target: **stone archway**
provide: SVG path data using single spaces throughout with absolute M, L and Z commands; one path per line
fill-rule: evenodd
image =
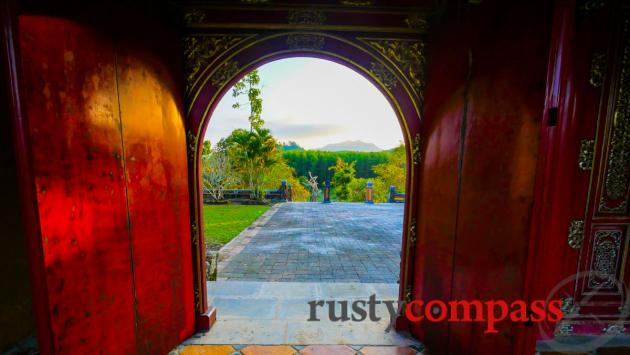
M 416 223 L 420 157 L 421 148 L 420 131 L 421 123 L 423 43 L 412 39 L 401 39 L 395 40 L 367 37 L 358 37 L 352 40 L 323 32 L 282 32 L 265 35 L 223 35 L 207 34 L 191 36 L 186 39 L 186 53 L 188 58 L 203 58 L 208 63 L 204 65 L 199 62 L 189 62 L 188 88 L 189 101 L 187 123 L 190 166 L 192 226 L 195 269 L 195 290 L 198 315 L 209 314 L 205 286 L 205 245 L 201 242 L 202 218 L 202 197 L 200 193 L 200 153 L 203 133 L 218 102 L 234 83 L 250 71 L 266 63 L 284 58 L 304 56 L 325 59 L 341 64 L 359 73 L 375 85 L 383 94 L 392 106 L 397 116 L 403 132 L 408 162 L 406 190 L 409 196 L 405 208 L 401 262 L 399 296 L 401 300 L 409 300 L 413 289 L 413 248 L 416 238 Z

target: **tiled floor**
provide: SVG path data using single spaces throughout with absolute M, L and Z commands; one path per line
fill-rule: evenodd
M 330 283 L 304 283 L 232 281 L 208 282 L 209 305 L 217 308 L 217 321 L 208 333 L 195 335 L 186 341 L 184 345 L 237 344 L 257 344 L 268 345 L 287 344 L 291 345 L 310 344 L 320 344 L 407 345 L 420 345 L 416 341 L 402 334 L 387 330 L 390 323 L 389 313 L 385 305 L 379 304 L 376 308 L 376 313 L 381 319 L 377 321 L 364 320 L 360 322 L 348 321 L 331 322 L 328 317 L 328 308 L 319 308 L 317 316 L 321 321 L 308 321 L 310 314 L 310 308 L 307 302 L 314 300 L 346 300 L 350 303 L 358 299 L 366 300 L 373 294 L 377 300 L 396 300 L 398 296 L 398 284 Z
M 171 354 L 188 355 L 231 355 L 235 354 L 252 355 L 292 355 L 296 354 L 311 355 L 352 355 L 356 354 L 369 355 L 412 355 L 420 353 L 415 348 L 409 347 L 401 347 L 389 346 L 385 347 L 367 346 L 326 345 L 292 346 L 283 345 L 271 346 L 250 345 L 246 346 L 212 345 L 192 345 L 178 348 Z
M 275 206 L 253 226 L 245 231 L 232 243 L 219 252 L 218 280 L 280 281 L 285 282 L 350 282 L 373 283 L 396 283 L 398 279 L 404 209 L 404 204 L 330 203 L 286 203 Z

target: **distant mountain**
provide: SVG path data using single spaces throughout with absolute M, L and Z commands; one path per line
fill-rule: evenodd
M 299 150 L 304 150 L 304 148 L 302 147 L 294 141 L 291 141 L 287 142 L 281 142 L 280 144 L 282 147 L 284 151 Z
M 326 145 L 316 150 L 325 151 L 329 151 L 333 152 L 342 151 L 367 152 L 379 152 L 384 150 L 382 149 L 372 143 L 367 143 L 362 141 L 356 140 L 358 141 L 347 141 L 336 143 Z

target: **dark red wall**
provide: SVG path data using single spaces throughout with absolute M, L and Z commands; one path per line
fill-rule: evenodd
M 19 22 L 24 111 L 28 120 L 29 141 L 32 147 L 32 165 L 35 182 L 45 269 L 44 275 L 53 344 L 41 344 L 44 353 L 57 352 L 90 353 L 97 349 L 105 353 L 165 353 L 194 331 L 194 305 L 188 201 L 186 144 L 181 102 L 177 85 L 179 74 L 165 57 L 151 51 L 150 41 L 129 43 L 116 39 L 115 31 L 106 27 L 94 28 L 68 20 L 22 15 Z M 174 38 L 159 36 L 165 44 Z
M 551 7 L 543 2 L 518 3 L 514 2 L 485 1 L 480 4 L 467 4 L 449 10 L 446 17 L 438 19 L 428 42 L 427 81 L 423 134 L 426 138 L 426 150 L 422 176 L 419 236 L 417 255 L 416 294 L 423 300 L 437 299 L 450 300 L 474 299 L 481 300 L 503 299 L 511 301 L 522 297 L 527 258 L 530 216 L 533 198 L 539 128 L 543 111 L 551 16 Z M 515 354 L 526 349 L 515 349 L 517 332 L 525 326 L 507 321 L 498 325 L 499 334 L 484 335 L 485 323 L 422 323 L 413 329 L 435 354 Z

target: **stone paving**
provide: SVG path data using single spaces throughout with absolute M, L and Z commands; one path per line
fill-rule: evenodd
M 398 301 L 399 289 L 398 284 L 359 283 L 285 282 L 236 281 L 215 281 L 207 283 L 208 304 L 216 309 L 216 321 L 209 332 L 196 334 L 184 342 L 182 346 L 197 345 L 253 344 L 264 345 L 325 345 L 340 344 L 356 346 L 415 346 L 417 350 L 422 348 L 421 344 L 407 335 L 389 329 L 391 321 L 387 307 L 382 301 Z M 316 316 L 320 321 L 310 321 L 310 307 L 308 302 L 315 300 L 338 301 L 348 302 L 348 311 L 355 300 L 367 301 L 372 294 L 382 303 L 376 304 L 375 313 L 378 319 L 335 321 L 329 319 L 329 307 L 319 307 Z M 341 314 L 341 307 L 338 302 L 335 307 L 335 314 Z
M 398 282 L 404 204 L 330 203 L 284 203 L 273 207 L 260 219 L 219 252 L 218 280 L 235 280 L 301 282 L 350 282 L 373 283 L 394 283 Z

